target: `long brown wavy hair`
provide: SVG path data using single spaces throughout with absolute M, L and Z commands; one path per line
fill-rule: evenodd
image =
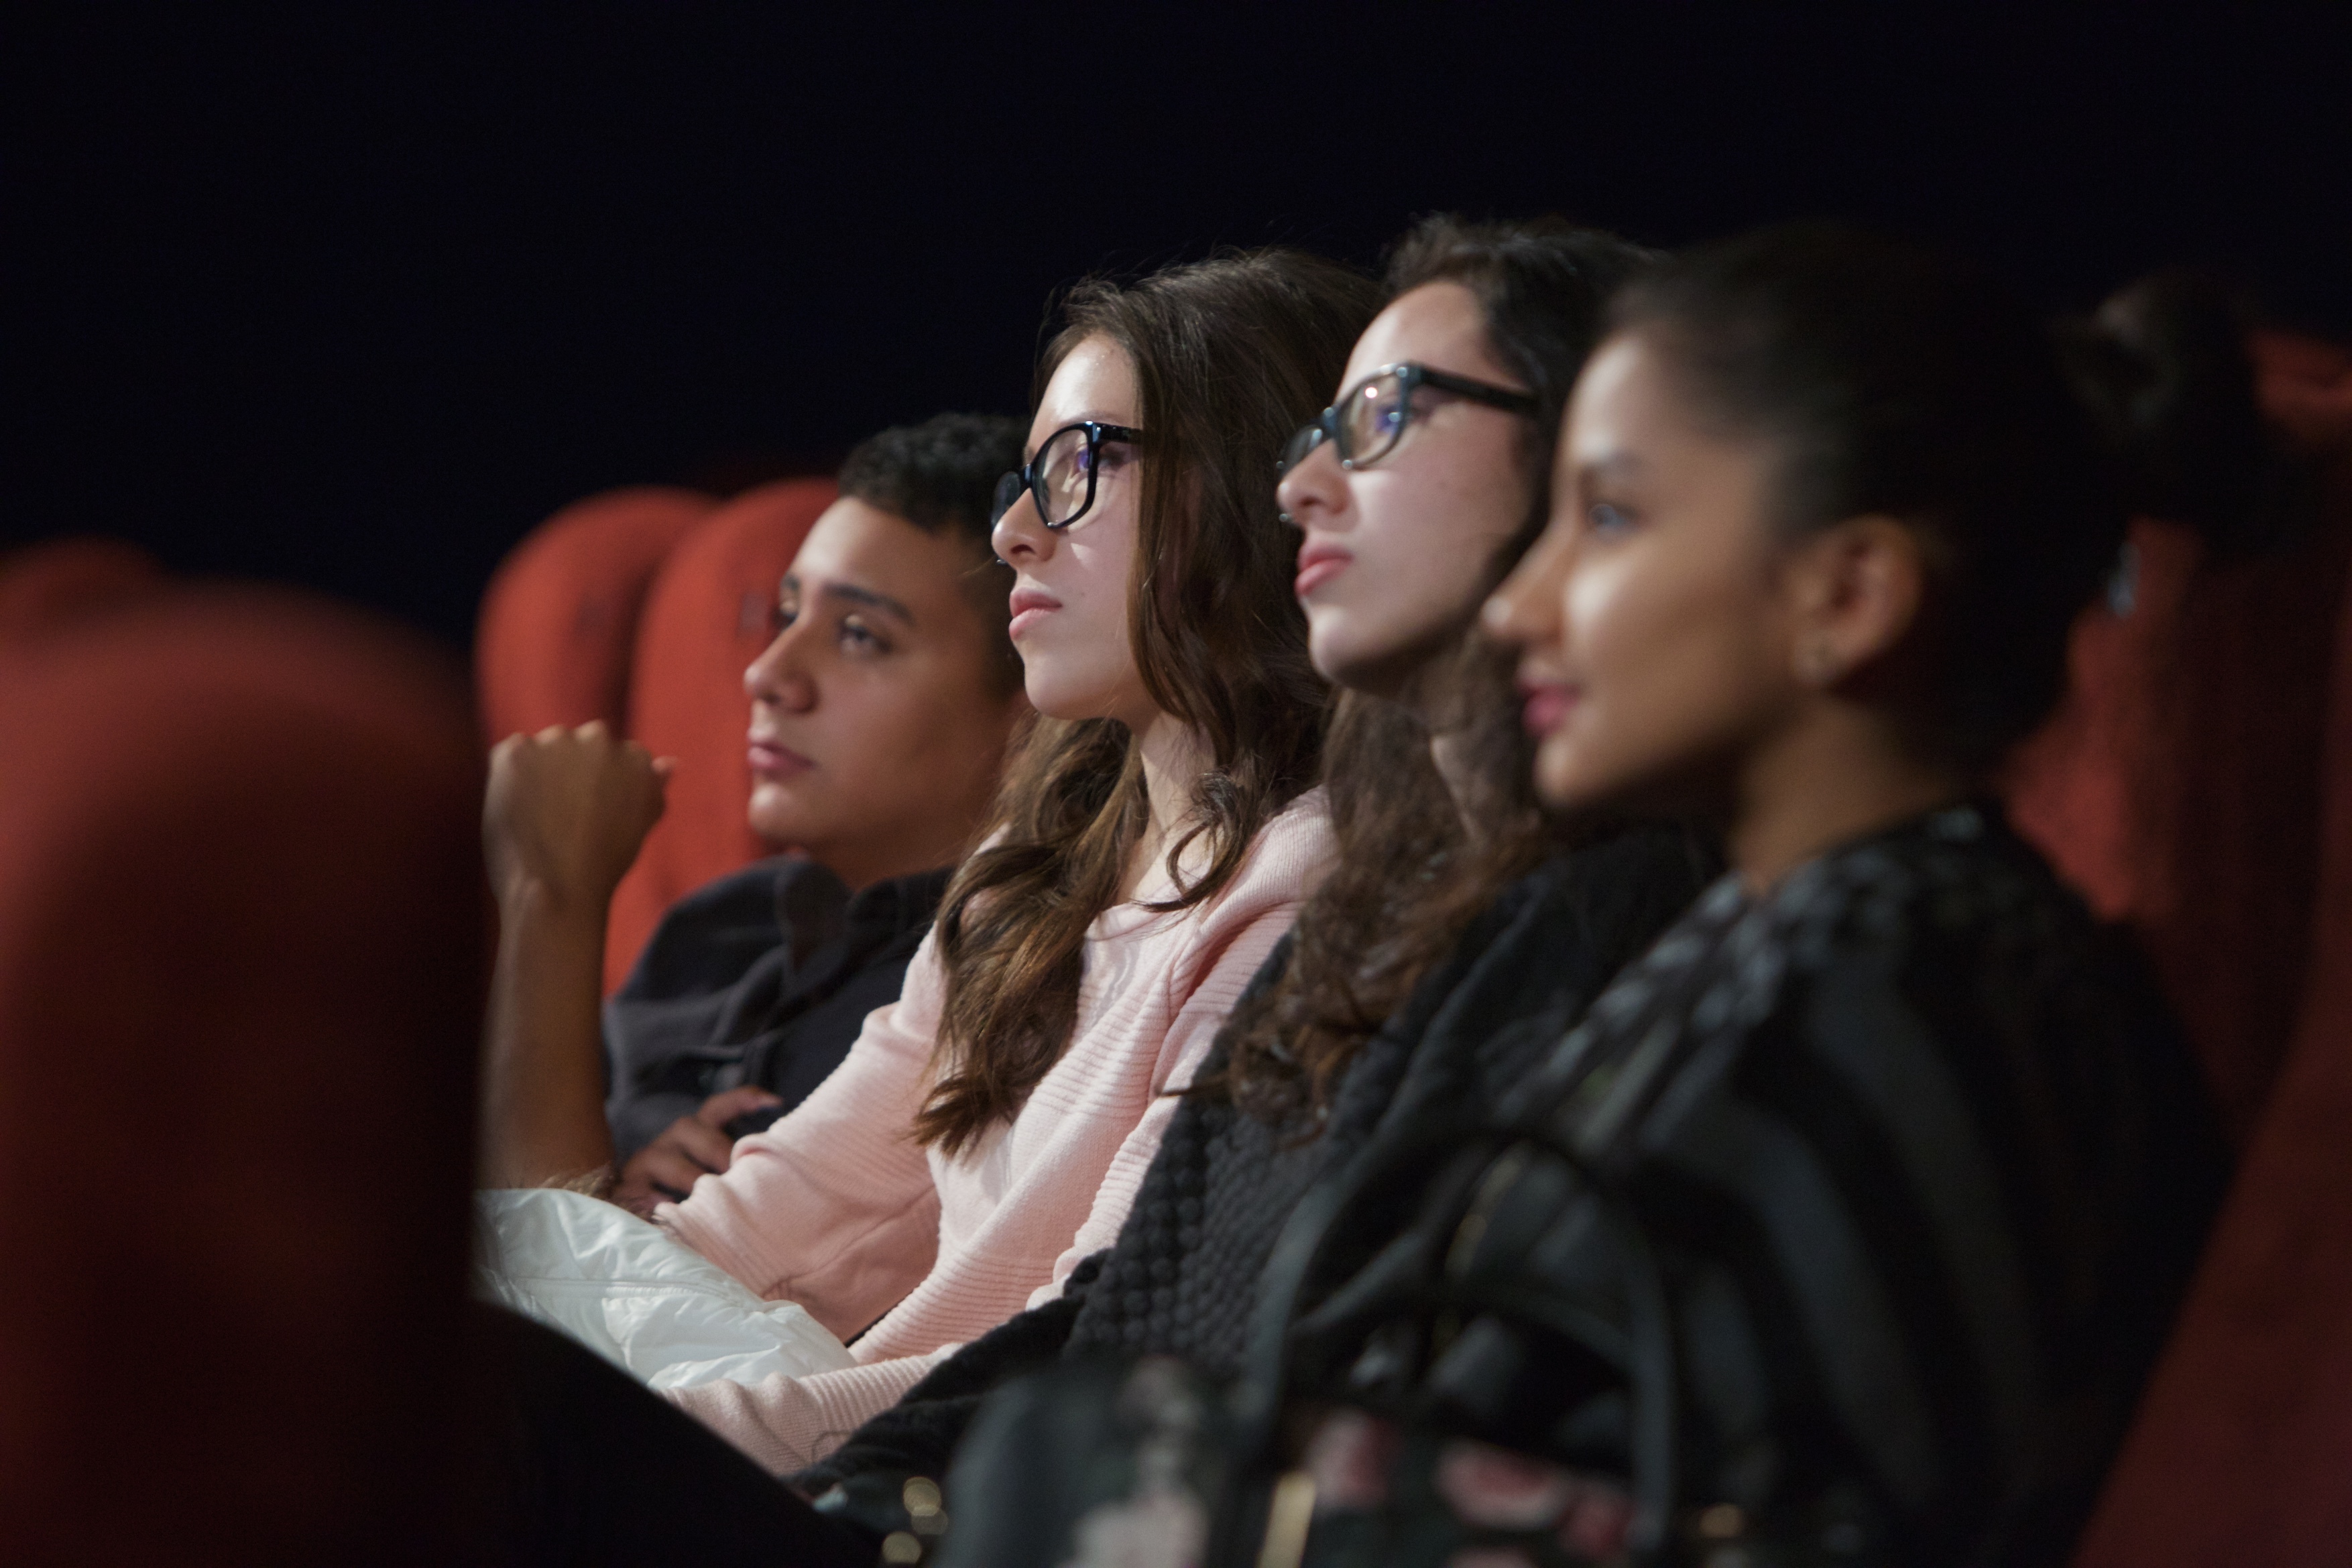
M 1600 336 L 1607 297 L 1648 258 L 1645 252 L 1614 236 L 1553 219 L 1478 225 L 1440 214 L 1423 220 L 1392 249 L 1385 280 L 1390 298 L 1437 281 L 1462 284 L 1479 300 L 1490 350 L 1538 400 L 1519 450 L 1529 501 L 1523 524 L 1489 563 L 1481 592 L 1464 604 L 1454 643 L 1421 670 L 1399 702 L 1352 692 L 1341 695 L 1325 751 L 1325 778 L 1340 859 L 1300 914 L 1290 963 L 1276 983 L 1246 998 L 1228 1026 L 1226 1066 L 1200 1087 L 1270 1120 L 1323 1103 L 1339 1071 L 1506 884 L 1601 827 L 1548 818 L 1532 791 L 1533 745 L 1519 725 L 1511 657 L 1476 634 L 1476 607 L 1542 531 L 1556 435 L 1575 379 Z M 1433 727 L 1444 736 L 1445 777 L 1432 758 Z
M 1060 303 L 1063 325 L 1037 368 L 1036 394 L 1079 342 L 1104 337 L 1126 352 L 1137 375 L 1142 486 L 1136 573 L 1129 587 L 1129 632 L 1138 670 L 1155 705 L 1198 733 L 1213 762 L 1193 785 L 1185 831 L 1170 845 L 1165 864 L 1179 891 L 1161 909 L 1195 905 L 1229 883 L 1265 823 L 1318 780 L 1329 695 L 1307 657 L 1305 620 L 1291 592 L 1297 540 L 1277 518 L 1273 465 L 1286 438 L 1324 403 L 1381 298 L 1374 282 L 1338 264 L 1292 250 L 1267 249 L 1175 267 L 1128 286 L 1097 277 L 1076 285 Z M 1010 770 L 989 831 L 995 840 L 962 864 L 944 897 L 936 933 L 947 986 L 929 1098 L 914 1124 L 918 1140 L 954 1155 L 1016 1112 L 1067 1047 L 1076 1021 L 1087 929 L 1113 903 L 1150 810 L 1135 737 L 1119 722 L 1039 720 Z M 1180 862 L 1195 841 L 1206 842 L 1206 870 L 1187 879 Z

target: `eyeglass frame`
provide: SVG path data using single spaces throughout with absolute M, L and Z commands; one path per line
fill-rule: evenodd
M 1144 434 L 1139 429 L 1084 419 L 1061 427 L 1049 434 L 1036 449 L 1040 455 L 1049 450 L 1056 439 L 1074 429 L 1086 432 L 1087 490 L 1084 501 L 1061 522 L 1045 521 L 1045 499 L 1040 493 L 1043 483 L 1034 457 L 1019 469 L 1007 472 L 999 478 L 991 520 L 992 528 L 1018 504 L 1019 496 L 1025 492 L 1036 508 L 1040 524 L 1051 531 L 1066 530 L 1085 517 L 1094 504 L 1098 470 L 1095 458 L 1105 440 L 1139 444 Z M 1007 481 L 1017 481 L 1020 487 L 1009 499 L 1005 495 Z
M 1413 393 L 1424 386 L 1511 413 L 1530 416 L 1541 412 L 1541 400 L 1535 395 L 1435 370 L 1416 361 L 1399 361 L 1372 370 L 1343 392 L 1338 401 L 1292 434 L 1276 463 L 1276 477 L 1284 476 L 1327 443 L 1332 445 L 1342 468 L 1352 471 L 1376 463 L 1394 451 L 1413 421 Z M 1368 455 L 1349 455 L 1341 434 L 1341 413 L 1368 384 L 1389 374 L 1398 377 L 1402 413 L 1394 434 L 1378 451 Z M 1317 436 L 1295 460 L 1286 454 L 1309 430 Z

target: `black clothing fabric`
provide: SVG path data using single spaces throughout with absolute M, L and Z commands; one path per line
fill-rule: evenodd
M 1962 806 L 1921 817 L 1819 857 L 1755 899 L 1727 876 L 1608 989 L 1505 1105 L 1505 1115 L 1544 1122 L 1610 1185 L 1655 1259 L 1681 1363 L 1678 1442 L 1684 1497 L 1693 1506 L 1730 1504 L 1759 1542 L 1843 1541 L 1860 1560 L 1926 1564 L 2057 1565 L 2067 1559 L 2174 1317 L 2228 1176 L 2229 1160 L 2193 1060 L 2136 955 L 2092 917 L 1989 807 Z M 1404 1278 L 1415 1245 L 1454 1278 L 1536 1290 L 1609 1330 L 1584 1349 L 1562 1340 L 1525 1364 L 1543 1376 L 1487 1376 L 1475 1430 L 1552 1435 L 1618 1469 L 1628 1461 L 1623 1376 L 1601 1345 L 1630 1331 L 1624 1232 L 1596 1223 L 1591 1198 L 1526 1165 L 1508 1188 L 1484 1187 L 1479 1231 L 1405 1230 L 1359 1281 Z M 1447 1356 L 1479 1340 L 1475 1322 Z M 1447 1385 L 1444 1356 L 1424 1376 Z
M 1505 891 L 1342 1071 L 1323 1125 L 1267 1124 L 1219 1099 L 1193 1097 L 1179 1108 L 1115 1245 L 1073 1275 L 1061 1299 L 1019 1316 L 965 1347 L 794 1483 L 812 1493 L 866 1470 L 940 1475 L 985 1391 L 1066 1354 L 1158 1352 L 1183 1356 L 1213 1377 L 1236 1373 L 1256 1286 L 1278 1231 L 1309 1185 L 1378 1136 L 1493 1103 L 1572 1025 L 1614 972 L 1636 957 L 1708 883 L 1718 862 L 1680 829 L 1629 830 L 1559 857 Z M 1251 983 L 1253 990 L 1271 984 L 1289 959 L 1287 937 Z M 1223 1063 L 1223 1047 L 1213 1048 L 1204 1076 Z
M 908 962 L 932 923 L 952 868 L 891 879 L 852 894 L 832 871 L 802 856 L 769 858 L 694 891 L 667 910 L 624 985 L 604 1006 L 608 1093 L 606 1110 L 618 1161 L 624 1163 L 675 1121 L 719 1091 L 752 1083 L 778 1094 L 783 1105 L 730 1122 L 728 1131 L 737 1137 L 758 1130 L 798 1103 L 840 1064 L 870 1011 L 898 998 Z
M 696 1421 L 565 1336 L 497 1307 L 470 1302 L 468 1356 L 474 1380 L 468 1490 L 473 1508 L 469 1561 L 489 1568 L 633 1568 L 648 1563 L 693 1563 L 698 1568 L 869 1568 L 879 1560 L 880 1537 L 845 1521 L 828 1518 Z

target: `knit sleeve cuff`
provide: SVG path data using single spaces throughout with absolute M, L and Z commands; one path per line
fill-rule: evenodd
M 754 1385 L 720 1382 L 668 1391 L 665 1396 L 771 1472 L 782 1476 L 810 1467 L 833 1452 L 865 1421 L 894 1404 L 908 1390 L 959 1347 L 950 1345 L 924 1355 L 900 1358 L 800 1377 L 772 1376 Z

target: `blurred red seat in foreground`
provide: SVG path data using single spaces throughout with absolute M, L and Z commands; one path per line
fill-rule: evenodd
M 656 753 L 679 759 L 667 790 L 667 810 L 614 897 L 606 947 L 605 989 L 617 988 L 664 911 L 681 895 L 775 849 L 752 835 L 744 820 L 751 785 L 745 742 L 751 716 L 742 673 L 771 639 L 771 617 L 782 577 L 814 521 L 837 496 L 831 479 L 774 481 L 746 492 L 708 516 L 673 549 L 654 581 L 639 621 L 626 732 Z
M 131 603 L 164 587 L 160 567 L 151 555 L 131 544 L 105 538 L 74 537 L 0 554 L 0 647 L 20 644 L 69 627 L 90 616 Z
M 477 686 L 484 732 L 492 744 L 514 733 L 602 719 L 619 729 L 625 722 L 627 688 L 639 615 L 647 589 L 669 549 L 719 503 L 698 491 L 639 486 L 604 493 L 567 506 L 533 531 L 504 559 L 487 590 L 479 615 L 475 646 Z
M 0 656 L 0 1557 L 21 1563 L 381 1563 L 448 1561 L 475 1054 L 480 1022 L 479 752 L 458 672 L 402 634 L 286 593 L 178 590 Z
M 2316 747 L 2318 825 L 2312 836 L 2313 896 L 2299 1014 L 2284 1062 L 2255 1111 L 2241 1167 L 2188 1301 L 2078 1557 L 2078 1568 L 2200 1568 L 2223 1562 L 2278 1568 L 2329 1568 L 2352 1559 L 2352 620 L 2337 601 L 2326 716 Z M 2352 524 L 2352 359 L 2326 346 L 2275 340 L 2257 343 L 2267 412 L 2307 449 L 2334 456 L 2325 514 L 2338 531 Z M 2256 773 L 2245 791 L 2245 810 L 2259 810 L 2264 797 Z M 2236 838 L 2225 831 L 2209 852 L 2226 853 Z M 2252 770 L 2259 757 L 2217 760 Z M 2184 822 L 2184 842 L 2204 824 Z

